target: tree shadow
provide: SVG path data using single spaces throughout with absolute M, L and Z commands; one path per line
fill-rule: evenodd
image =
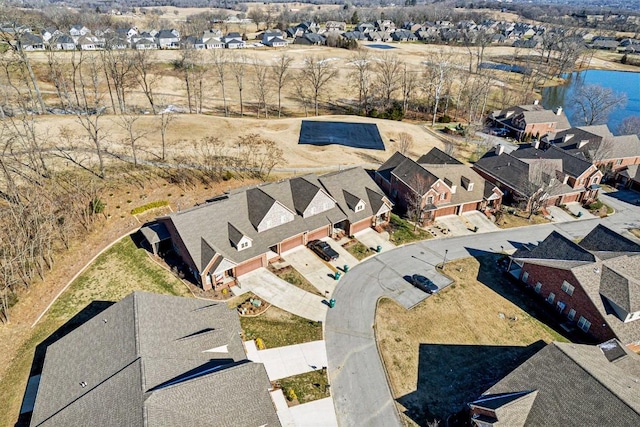
M 564 317 L 559 315 L 532 289 L 507 272 L 503 266 L 508 266 L 508 257 L 504 254 L 496 253 L 470 248 L 465 248 L 472 257 L 476 258 L 480 265 L 477 277 L 478 281 L 514 304 L 529 315 L 573 342 L 582 343 L 594 343 L 589 337 L 576 331 L 571 333 L 560 326 L 568 320 Z M 514 242 L 510 242 L 514 246 L 523 244 Z M 507 262 L 500 262 L 505 258 Z
M 65 323 L 35 347 L 34 356 L 29 375 L 31 377 L 42 373 L 47 348 L 108 308 L 115 303 L 110 301 L 93 301 Z M 31 418 L 31 412 L 21 414 L 15 426 L 28 426 Z
M 419 344 L 418 374 L 416 390 L 396 400 L 407 409 L 403 413 L 419 425 L 425 425 L 432 420 L 439 420 L 444 425 L 447 418 L 463 409 L 467 403 L 472 401 L 545 346 L 545 342 L 540 340 L 527 346 L 501 346 L 438 344 Z

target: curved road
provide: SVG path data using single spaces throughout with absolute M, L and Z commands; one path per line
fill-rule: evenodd
M 437 264 L 442 262 L 446 249 L 448 260 L 467 257 L 474 251 L 496 252 L 514 249 L 512 243 L 537 242 L 556 230 L 575 238 L 584 236 L 600 222 L 619 232 L 640 225 L 640 209 L 604 195 L 600 199 L 616 209 L 617 213 L 609 218 L 577 221 L 566 223 L 539 225 L 476 235 L 425 241 L 401 247 L 378 255 L 357 265 L 342 278 L 333 295 L 337 305 L 328 311 L 325 326 L 325 335 L 328 363 L 328 373 L 339 426 L 401 426 L 400 416 L 394 403 L 375 341 L 374 321 L 377 301 L 382 297 L 392 297 L 407 308 L 424 298 L 402 276 L 426 271 L 434 271 Z

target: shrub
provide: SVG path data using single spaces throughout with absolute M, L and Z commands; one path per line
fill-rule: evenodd
M 223 181 L 227 181 L 232 179 L 234 178 L 234 174 L 230 171 L 228 170 L 226 171 L 225 171 L 222 177 Z
M 438 120 L 439 123 L 450 123 L 452 121 L 451 117 L 445 114 L 446 115 L 441 116 Z
M 289 401 L 293 401 L 298 399 L 296 394 L 293 388 L 289 388 L 287 392 L 287 398 Z
M 135 208 L 131 210 L 131 215 L 136 215 L 144 212 L 148 210 L 169 205 L 169 202 L 165 200 L 160 200 L 162 201 L 151 202 L 141 206 Z
M 98 214 L 103 213 L 105 207 L 105 203 L 99 198 L 95 197 L 90 201 L 89 205 L 89 209 L 92 214 Z
M 592 203 L 587 207 L 591 210 L 596 210 L 600 209 L 603 205 L 603 204 L 601 201 L 597 200 L 596 201 Z

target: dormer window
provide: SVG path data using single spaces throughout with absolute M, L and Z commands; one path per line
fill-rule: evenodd
M 356 205 L 354 210 L 355 212 L 359 212 L 363 210 L 364 210 L 364 204 L 365 203 L 361 202 Z
M 249 241 L 245 241 L 240 244 L 240 249 L 245 249 L 249 247 L 250 247 L 250 245 Z

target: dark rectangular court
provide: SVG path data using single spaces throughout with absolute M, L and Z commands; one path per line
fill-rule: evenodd
M 376 124 L 316 121 L 303 120 L 302 122 L 299 140 L 298 144 L 307 144 L 319 146 L 324 146 L 334 144 L 356 148 L 380 150 L 384 150 L 385 147 Z

